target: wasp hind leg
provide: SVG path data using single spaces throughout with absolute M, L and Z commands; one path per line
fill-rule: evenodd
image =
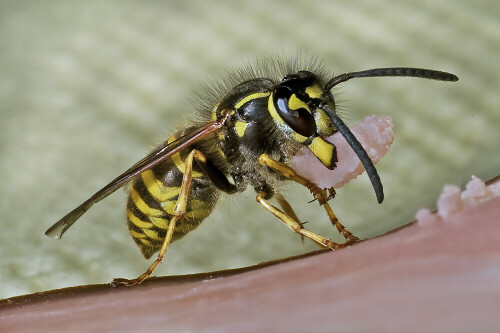
M 183 176 L 180 192 L 176 203 L 173 210 L 173 215 L 169 223 L 166 235 L 156 259 L 145 272 L 135 279 L 130 279 L 116 278 L 111 283 L 112 286 L 116 286 L 120 285 L 131 286 L 139 284 L 151 276 L 158 265 L 163 261 L 168 247 L 172 239 L 176 224 L 183 216 L 186 212 L 192 181 L 192 176 L 193 158 L 203 163 L 207 160 L 200 151 L 193 149 L 185 160 L 185 170 Z
M 300 220 L 295 213 L 293 209 L 289 203 L 284 197 L 281 193 L 277 193 L 275 196 L 276 199 L 281 208 L 283 209 L 284 213 L 294 220 L 302 226 L 307 222 L 301 222 Z M 306 247 L 305 240 L 305 236 L 301 234 L 301 240 L 304 247 Z
M 355 243 L 360 241 L 360 239 L 354 235 L 341 224 L 328 203 L 328 200 L 335 196 L 335 191 L 333 188 L 329 189 L 330 195 L 327 195 L 327 191 L 320 188 L 306 179 L 297 174 L 292 168 L 285 164 L 271 158 L 266 154 L 262 154 L 259 158 L 260 163 L 280 173 L 287 178 L 296 182 L 308 188 L 320 205 L 324 207 L 331 222 L 344 237 L 348 241 L 347 244 Z

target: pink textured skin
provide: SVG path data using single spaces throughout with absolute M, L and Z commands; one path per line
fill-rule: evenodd
M 334 170 L 327 169 L 312 153 L 308 148 L 302 148 L 292 161 L 292 168 L 300 175 L 313 182 L 321 188 L 339 188 L 365 171 L 359 159 L 352 149 L 339 132 L 326 139 L 336 145 L 338 161 L 337 166 Z M 350 129 L 363 146 L 374 163 L 376 163 L 389 151 L 394 138 L 392 129 L 393 125 L 391 117 L 384 115 L 373 115 L 365 118 L 363 122 L 356 125 Z

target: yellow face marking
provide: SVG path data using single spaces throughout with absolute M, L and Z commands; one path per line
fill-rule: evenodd
M 307 87 L 305 90 L 306 94 L 307 94 L 312 98 L 319 98 L 323 95 L 324 91 L 319 85 L 315 84 L 315 85 Z
M 180 187 L 168 187 L 164 186 L 162 182 L 156 178 L 152 170 L 145 170 L 141 175 L 145 185 L 150 194 L 159 202 L 164 202 L 169 200 L 178 195 L 180 191 Z
M 294 94 L 293 93 L 288 102 L 288 106 L 290 109 L 291 110 L 297 110 L 301 108 L 303 108 L 310 112 L 311 112 L 309 108 L 305 102 L 300 99 Z
M 300 143 L 306 142 L 305 141 L 309 138 L 307 137 L 306 137 L 294 131 L 291 134 L 292 138 L 296 141 Z
M 322 163 L 324 165 L 329 168 L 332 167 L 332 159 L 335 148 L 335 146 L 319 137 L 315 137 L 312 141 L 308 147 L 313 153 Z
M 258 93 L 254 93 L 247 96 L 242 99 L 237 103 L 234 105 L 235 109 L 237 109 L 241 107 L 246 103 L 250 101 L 255 99 L 262 98 L 269 96 L 271 94 L 268 92 L 262 92 Z
M 142 231 L 144 232 L 144 234 L 149 238 L 153 240 L 163 240 L 164 238 L 165 237 L 160 237 L 157 232 L 153 230 L 146 229 Z
M 235 126 L 234 124 L 236 132 L 239 137 L 243 137 L 246 129 L 249 124 L 243 121 L 236 121 Z
M 273 96 L 272 93 L 268 100 L 268 110 L 273 119 L 278 123 L 282 125 L 287 125 L 285 126 L 289 127 L 279 115 L 276 110 L 272 99 L 274 97 Z M 292 130 L 291 130 L 290 134 L 294 140 L 295 140 L 300 143 L 301 143 L 305 142 L 308 138 Z M 293 104 L 297 106 L 301 103 L 305 104 L 297 98 L 296 97 L 294 98 L 298 101 L 292 101 Z M 306 105 L 307 110 L 309 110 Z M 295 96 L 294 94 L 292 97 Z M 302 107 L 304 106 L 299 106 Z
M 278 123 L 282 125 L 285 125 L 285 123 L 281 117 L 280 117 L 275 108 L 273 100 L 273 94 L 271 94 L 268 99 L 268 110 L 273 119 Z
M 314 116 L 317 128 L 317 133 L 322 136 L 329 136 L 333 134 L 333 125 L 331 120 L 327 114 L 321 109 L 317 109 Z
M 143 213 L 148 216 L 160 216 L 164 214 L 165 213 L 161 210 L 157 210 L 159 209 L 152 208 L 145 202 L 143 200 L 133 186 L 130 189 L 130 198 L 131 196 L 133 202 L 138 209 Z

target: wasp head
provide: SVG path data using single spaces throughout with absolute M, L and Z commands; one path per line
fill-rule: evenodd
M 333 77 L 323 87 L 316 75 L 307 71 L 300 71 L 295 74 L 285 76 L 282 81 L 273 90 L 268 107 L 273 118 L 280 128 L 293 139 L 309 147 L 315 156 L 329 169 L 333 169 L 337 161 L 335 146 L 322 138 L 339 131 L 357 155 L 365 168 L 375 190 L 379 204 L 383 199 L 383 189 L 377 172 L 371 160 L 363 147 L 342 120 L 336 115 L 334 98 L 330 91 L 336 85 L 354 78 L 379 77 L 413 77 L 454 82 L 459 79 L 456 75 L 445 72 L 420 68 L 398 67 L 378 68 L 363 71 L 346 73 Z
M 323 139 L 338 131 L 330 116 L 325 110 L 326 106 L 329 110 L 335 110 L 335 102 L 333 96 L 329 90 L 325 90 L 317 77 L 313 73 L 306 71 L 299 71 L 297 73 L 285 76 L 282 81 L 274 89 L 270 99 L 269 108 L 274 119 L 279 127 L 292 139 L 308 147 L 314 154 L 327 168 L 332 169 L 335 167 L 337 160 L 336 150 L 334 145 Z

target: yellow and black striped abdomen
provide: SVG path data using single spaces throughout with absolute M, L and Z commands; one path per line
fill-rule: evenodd
M 127 207 L 127 216 L 129 231 L 144 256 L 149 258 L 160 249 L 166 234 L 180 190 L 184 168 L 184 161 L 189 152 L 189 148 L 185 151 L 176 154 L 170 159 L 140 174 L 134 181 L 131 187 Z M 220 192 L 195 164 L 193 168 L 193 179 L 186 213 L 177 223 L 172 241 L 179 239 L 199 225 L 212 211 L 218 199 Z

